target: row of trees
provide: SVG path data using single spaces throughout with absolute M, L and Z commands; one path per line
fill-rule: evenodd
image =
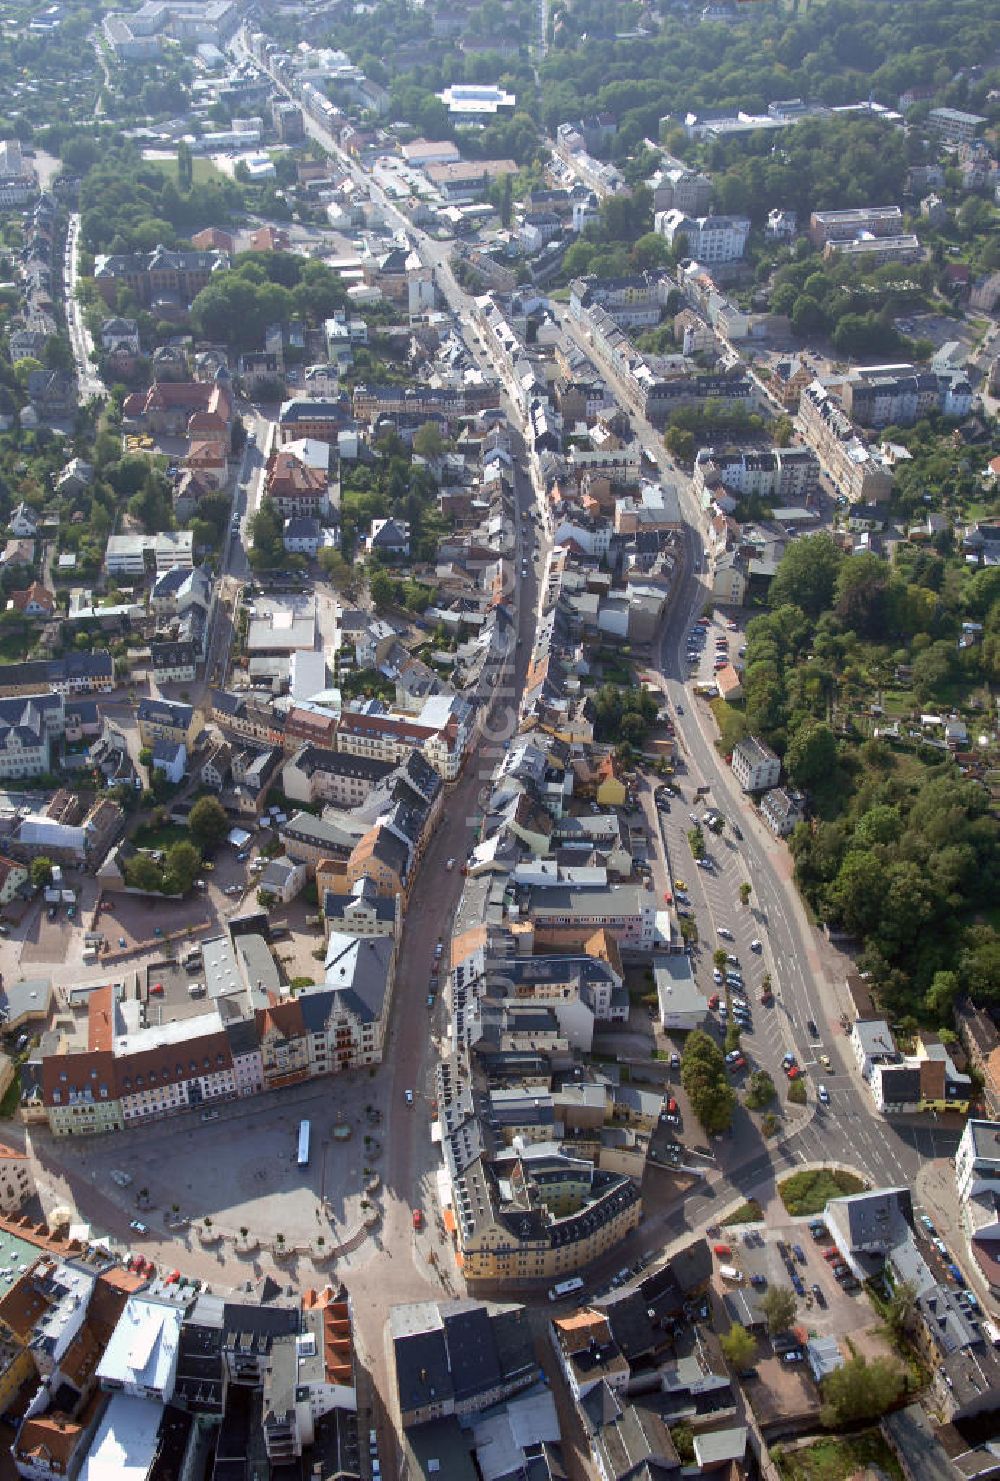
M 736 1097 L 727 1075 L 723 1054 L 713 1038 L 701 1030 L 693 1030 L 687 1037 L 681 1059 L 681 1082 L 695 1115 L 706 1131 L 711 1134 L 722 1132 L 730 1128 Z

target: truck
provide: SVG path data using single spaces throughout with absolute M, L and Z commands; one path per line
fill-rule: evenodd
M 719 1270 L 720 1277 L 724 1280 L 734 1284 L 742 1284 L 745 1278 L 743 1272 L 730 1265 L 720 1265 Z
M 581 1277 L 574 1277 L 554 1285 L 548 1292 L 548 1299 L 553 1303 L 583 1291 L 584 1283 Z

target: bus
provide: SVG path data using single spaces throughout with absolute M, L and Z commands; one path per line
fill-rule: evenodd
M 310 1151 L 310 1120 L 302 1120 L 299 1126 L 297 1160 L 298 1166 L 303 1167 L 308 1166 Z
M 552 1287 L 548 1293 L 548 1299 L 552 1302 L 559 1301 L 584 1290 L 584 1281 L 579 1277 L 574 1277 L 559 1283 Z

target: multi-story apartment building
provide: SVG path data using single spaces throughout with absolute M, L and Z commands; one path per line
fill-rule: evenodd
M 694 218 L 704 217 L 709 213 L 714 193 L 713 181 L 706 175 L 681 166 L 675 165 L 658 171 L 646 183 L 652 191 L 654 213 L 677 209 Z
M 334 444 L 338 441 L 339 434 L 351 424 L 351 413 L 346 401 L 304 397 L 296 397 L 281 404 L 278 421 L 278 441 L 281 445 L 302 439 L 313 439 Z
M 911 425 L 934 410 L 949 416 L 966 416 L 972 404 L 972 389 L 967 377 L 961 373 L 940 374 L 932 370 L 922 371 L 906 364 L 859 368 L 844 379 L 842 393 L 845 411 L 858 425 L 877 428 L 892 425 Z
M 472 710 L 466 702 L 456 697 L 441 696 L 427 700 L 417 716 L 385 710 L 375 706 L 343 712 L 337 731 L 337 750 L 392 763 L 404 760 L 411 750 L 418 750 L 446 782 L 456 780 L 463 765 L 471 738 Z
M 203 943 L 204 972 L 219 990 L 218 999 L 202 1012 L 165 1017 L 162 1022 L 138 1027 L 132 1004 L 120 1000 L 113 985 L 91 992 L 83 1019 L 56 1021 L 56 1039 L 42 1056 L 42 1102 L 52 1132 L 59 1136 L 95 1134 L 162 1119 L 187 1109 L 240 1098 L 329 1073 L 372 1065 L 380 1062 L 394 982 L 396 932 L 360 937 L 330 933 L 325 982 L 290 999 L 281 999 L 278 972 L 264 939 L 250 931 Z
M 562 1161 L 551 1144 L 537 1144 L 510 1157 L 505 1167 L 517 1191 L 508 1203 L 501 1197 L 496 1172 L 481 1158 L 469 1164 L 452 1184 L 457 1244 L 462 1257 L 464 1277 L 470 1293 L 519 1288 L 562 1279 L 606 1254 L 639 1226 L 642 1209 L 641 1192 L 628 1177 L 599 1171 L 591 1164 L 570 1158 L 573 1189 L 567 1189 L 553 1164 Z
M 191 530 L 163 531 L 154 535 L 114 535 L 109 538 L 105 555 L 105 568 L 108 575 L 114 577 L 144 577 L 154 571 L 160 575 L 176 567 L 188 570 L 193 568 L 193 535 Z
M 392 1375 L 402 1429 L 453 1416 L 467 1417 L 495 1407 L 534 1384 L 540 1375 L 525 1308 L 513 1305 L 493 1306 L 463 1300 L 437 1303 L 427 1302 L 395 1306 L 390 1309 L 388 1331 L 392 1347 Z
M 813 450 L 841 493 L 852 503 L 875 503 L 890 498 L 894 476 L 883 460 L 871 452 L 858 437 L 850 418 L 818 379 L 805 389 L 800 398 L 797 425 L 804 439 Z
M 114 663 L 108 651 L 96 650 L 90 653 L 71 654 L 59 659 L 28 661 L 0 666 L 0 696 L 34 696 L 47 707 L 50 697 L 109 692 L 114 688 Z
M 138 702 L 137 719 L 142 746 L 152 748 L 157 741 L 168 741 L 190 747 L 194 734 L 195 713 L 191 705 L 178 702 L 160 699 L 143 698 Z
M 295 801 L 311 805 L 318 801 L 348 808 L 360 806 L 366 799 L 374 786 L 390 774 L 393 768 L 390 762 L 366 756 L 304 744 L 283 767 L 282 785 L 285 796 Z
M 1000 1194 L 1000 1121 L 970 1119 L 964 1128 L 955 1156 L 956 1187 L 960 1202 L 964 1204 L 984 1194 L 994 1197 Z
M 687 256 L 705 264 L 735 262 L 744 256 L 750 228 L 749 218 L 738 216 L 715 216 L 693 217 L 676 208 L 654 214 L 654 228 L 657 234 L 665 238 L 672 247 L 681 236 L 685 239 Z
M 756 496 L 768 501 L 783 503 L 808 498 L 818 486 L 819 462 L 812 449 L 800 446 L 764 451 L 749 449 L 718 450 L 711 448 L 701 449 L 696 457 L 692 482 L 693 491 L 705 502 L 705 496 L 720 487 L 742 497 Z
M 418 385 L 358 384 L 353 390 L 353 410 L 355 418 L 366 425 L 380 417 L 407 415 L 422 418 L 437 416 L 449 419 L 463 415 L 467 409 L 465 392 L 461 390 Z
M 94 277 L 98 290 L 109 307 L 115 307 L 119 291 L 124 287 L 131 291 L 145 308 L 163 300 L 187 306 L 216 273 L 230 267 L 228 254 L 216 251 L 177 251 L 158 246 L 150 252 L 99 255 L 95 260 Z
M 737 743 L 732 754 L 732 768 L 734 776 L 743 791 L 749 793 L 765 791 L 778 785 L 781 769 L 780 760 L 774 752 L 756 737 L 749 736 Z
M 51 770 L 50 737 L 43 710 L 30 699 L 0 701 L 0 778 L 22 778 L 41 775 Z
M 810 215 L 809 236 L 814 246 L 821 249 L 831 242 L 843 242 L 855 240 L 864 234 L 870 237 L 897 237 L 903 234 L 903 213 L 899 206 L 881 206 L 815 211 Z
M 667 275 L 648 273 L 610 279 L 583 278 L 575 280 L 571 285 L 569 305 L 571 316 L 579 321 L 584 310 L 595 305 L 600 305 L 622 329 L 652 326 L 658 324 L 672 287 Z
M 281 715 L 271 709 L 241 695 L 234 695 L 222 690 L 211 690 L 211 718 L 227 734 L 268 746 L 282 746 L 284 733 Z

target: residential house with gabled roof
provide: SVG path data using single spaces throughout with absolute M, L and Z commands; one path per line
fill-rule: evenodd
M 11 591 L 8 608 L 27 618 L 47 619 L 54 613 L 56 604 L 55 595 L 35 580 L 27 588 Z

